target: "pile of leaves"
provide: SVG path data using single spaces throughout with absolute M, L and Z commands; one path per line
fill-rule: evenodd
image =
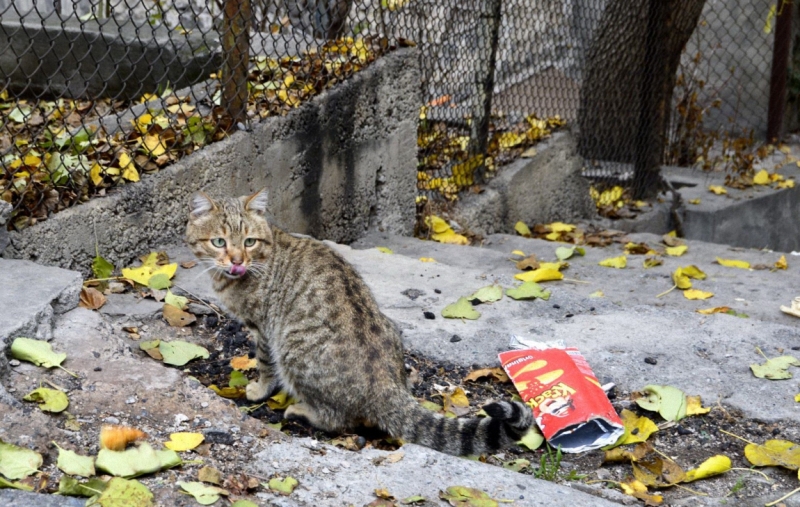
M 434 106 L 442 106 L 451 102 L 451 98 L 447 96 L 436 100 L 421 108 L 417 134 L 418 156 L 418 190 L 428 192 L 436 192 L 451 201 L 456 200 L 459 192 L 473 187 L 476 183 L 475 173 L 480 168 L 484 168 L 488 177 L 500 166 L 507 164 L 521 156 L 530 157 L 535 156 L 535 150 L 530 147 L 550 135 L 554 130 L 565 125 L 566 121 L 557 116 L 541 119 L 533 115 L 526 116 L 525 121 L 510 125 L 501 118 L 494 118 L 490 125 L 489 140 L 485 154 L 473 154 L 470 149 L 469 120 L 463 125 L 455 126 L 443 121 L 433 121 L 428 118 L 428 108 Z
M 118 130 L 104 128 L 102 118 L 129 112 L 135 103 L 108 99 L 88 100 L 32 100 L 10 96 L 6 89 L 0 92 L 0 199 L 12 204 L 14 211 L 8 227 L 19 230 L 47 218 L 49 214 L 105 193 L 106 189 L 138 181 L 143 173 L 154 172 L 211 143 L 224 138 L 232 127 L 232 121 L 220 104 L 221 92 L 217 74 L 212 76 L 208 89 L 217 91 L 196 101 L 191 95 L 177 94 L 168 87 L 157 94 L 146 94 L 138 101 L 146 105 L 144 111 Z M 252 60 L 248 84 L 250 91 L 247 115 L 254 120 L 287 113 L 322 91 L 348 78 L 394 48 L 383 38 L 347 38 L 328 42 L 318 50 L 311 50 L 299 56 L 276 59 L 259 57 Z M 409 45 L 408 41 L 400 40 L 398 44 Z

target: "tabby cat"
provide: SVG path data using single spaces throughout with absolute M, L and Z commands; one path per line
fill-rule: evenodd
M 309 238 L 298 238 L 268 224 L 266 219 L 267 193 L 263 192 L 232 199 L 213 200 L 201 192 L 192 198 L 186 240 L 195 254 L 211 273 L 214 288 L 223 304 L 247 326 L 256 340 L 259 380 L 248 385 L 245 392 L 249 400 L 260 401 L 283 388 L 302 402 L 286 408 L 285 418 L 303 418 L 317 428 L 331 432 L 339 432 L 361 425 L 378 427 L 393 437 L 455 455 L 477 454 L 494 451 L 514 443 L 529 429 L 533 420 L 531 409 L 520 402 L 494 402 L 483 407 L 489 417 L 449 419 L 423 408 L 408 390 L 401 337 L 395 326 L 380 310 L 365 282 L 343 258 L 322 243 Z

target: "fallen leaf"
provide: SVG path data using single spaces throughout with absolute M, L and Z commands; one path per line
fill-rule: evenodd
M 94 458 L 89 456 L 82 456 L 73 451 L 62 448 L 56 444 L 59 452 L 57 460 L 57 468 L 66 474 L 75 476 L 88 477 L 95 475 Z
M 175 295 L 168 289 L 164 299 L 165 304 L 173 306 L 181 310 L 185 310 L 188 305 L 188 298 L 183 296 L 179 296 Z
M 459 318 L 473 320 L 480 318 L 480 313 L 474 309 L 472 305 L 467 298 L 461 297 L 458 301 L 449 305 L 442 309 L 441 315 L 446 318 Z
M 234 370 L 245 371 L 255 368 L 257 366 L 257 362 L 256 358 L 251 358 L 246 355 L 241 356 L 237 356 L 230 359 L 230 365 Z
M 732 468 L 732 462 L 727 456 L 721 455 L 716 455 L 706 460 L 696 468 L 687 471 L 683 480 L 683 482 L 689 482 L 710 477 L 724 473 L 728 471 Z
M 184 432 L 170 433 L 170 441 L 165 442 L 164 445 L 168 449 L 179 452 L 187 451 L 195 448 L 201 444 L 204 440 L 204 436 L 200 433 Z
M 492 498 L 486 492 L 476 489 L 463 486 L 451 486 L 439 494 L 440 499 L 448 501 L 453 507 L 498 507 L 498 501 Z
M 707 275 L 695 265 L 685 266 L 680 268 L 683 274 L 691 278 L 695 279 L 702 280 L 706 279 Z
M 747 460 L 754 466 L 780 466 L 792 470 L 796 470 L 800 469 L 800 445 L 790 441 L 774 439 L 775 440 L 767 440 L 763 445 L 753 444 L 752 443 L 745 446 L 744 453 Z
M 602 290 L 598 290 L 588 295 L 590 296 L 587 297 L 594 298 L 601 298 L 606 296 Z
M 641 255 L 646 254 L 651 251 L 650 247 L 645 243 L 639 243 L 629 242 L 624 245 L 624 250 L 626 254 L 637 255 Z
M 558 222 L 553 222 L 544 226 L 553 232 L 561 233 L 562 232 L 572 232 L 576 229 L 575 225 Z
M 185 327 L 195 322 L 196 318 L 193 314 L 186 312 L 175 306 L 165 303 L 163 307 L 163 316 L 169 325 L 175 327 Z
M 690 396 L 686 395 L 686 415 L 702 415 L 710 412 L 711 408 L 703 407 L 702 405 L 701 396 Z
M 196 501 L 202 505 L 210 505 L 218 501 L 220 497 L 229 495 L 229 491 L 219 487 L 206 485 L 201 482 L 186 482 L 178 481 L 177 483 L 181 488 L 184 491 L 194 497 Z
M 203 466 L 198 472 L 198 480 L 202 482 L 212 483 L 218 485 L 222 484 L 222 477 L 220 471 L 215 468 L 208 466 Z
M 103 293 L 92 287 L 84 287 L 81 289 L 79 307 L 96 310 L 102 307 L 106 302 L 107 298 Z
M 724 187 L 720 186 L 710 185 L 708 188 L 709 191 L 717 195 L 727 194 L 727 190 Z
M 249 382 L 248 378 L 240 371 L 233 370 L 230 375 L 229 386 L 234 388 L 239 387 L 245 387 Z
M 490 303 L 498 301 L 503 297 L 503 290 L 501 286 L 494 284 L 495 285 L 485 286 L 466 298 L 474 304 L 475 300 L 481 303 Z
M 24 396 L 22 400 L 36 402 L 41 411 L 56 413 L 60 413 L 68 407 L 69 403 L 67 395 L 63 391 L 46 388 L 38 388 Z
M 781 256 L 778 261 L 777 260 L 774 264 L 774 268 L 777 269 L 781 269 L 785 270 L 788 269 L 788 264 L 785 255 L 781 255 Z
M 506 290 L 506 294 L 513 299 L 518 300 L 532 299 L 539 298 L 548 301 L 551 294 L 549 290 L 544 290 L 540 285 L 535 282 L 527 281 L 517 287 Z
M 419 260 L 420 262 L 431 263 L 435 262 L 435 259 L 431 257 L 421 257 Z
M 750 367 L 754 375 L 759 378 L 764 378 L 772 380 L 792 379 L 792 374 L 787 370 L 791 366 L 800 367 L 800 360 L 792 356 L 785 355 L 767 360 L 764 364 L 751 364 Z
M 274 478 L 269 481 L 268 484 L 261 484 L 280 494 L 285 496 L 289 496 L 299 484 L 298 480 L 292 477 L 287 477 L 283 479 Z
M 426 217 L 425 221 L 429 228 L 432 232 L 431 239 L 443 243 L 465 245 L 469 242 L 465 236 L 455 233 L 446 221 L 435 215 Z
M 114 477 L 107 483 L 105 488 L 99 496 L 93 497 L 87 501 L 87 505 L 99 505 L 102 507 L 151 507 L 153 504 L 153 495 L 145 485 L 135 480 L 128 480 L 118 477 Z
M 400 503 L 404 505 L 412 505 L 424 503 L 426 502 L 426 498 L 422 496 L 418 495 L 414 495 L 401 500 L 400 499 Z
M 632 496 L 640 500 L 644 501 L 646 506 L 655 506 L 660 505 L 663 501 L 663 495 L 650 495 L 647 489 L 647 486 L 640 481 L 635 479 L 630 479 L 630 480 L 619 483 L 624 493 L 630 496 Z
M 513 255 L 517 255 L 523 257 L 525 257 L 525 253 L 523 251 L 519 250 L 514 250 L 510 253 Z
M 691 199 L 687 202 L 689 202 L 689 204 L 698 205 L 701 203 L 701 199 L 699 198 L 695 198 L 697 199 Z
M 297 400 L 289 395 L 286 391 L 282 390 L 268 399 L 267 402 L 268 407 L 272 410 L 282 410 L 293 404 L 297 403 Z
M 612 268 L 621 269 L 625 268 L 627 264 L 627 257 L 624 255 L 612 258 L 608 258 L 601 261 L 598 264 L 603 267 L 608 267 Z
M 556 269 L 548 268 L 541 268 L 541 267 L 532 271 L 527 271 L 523 273 L 516 274 L 515 278 L 524 282 L 531 282 L 538 283 L 538 282 L 562 280 L 564 277 L 562 273 Z
M 238 399 L 242 398 L 246 396 L 246 392 L 245 388 L 241 387 L 223 387 L 221 388 L 214 384 L 212 384 L 208 387 L 218 395 L 227 399 Z
M 711 292 L 704 291 L 697 289 L 689 289 L 685 291 L 684 290 L 683 294 L 686 299 L 693 300 L 705 300 L 710 298 L 715 295 Z
M 516 262 L 516 268 L 522 270 L 526 270 L 530 269 L 534 270 L 539 268 L 540 264 L 535 255 L 536 254 L 531 254 L 531 255 L 523 259 Z
M 787 180 L 778 182 L 775 187 L 779 189 L 794 188 L 795 184 L 795 182 L 792 178 Z
M 149 340 L 140 342 L 140 349 L 146 353 L 152 358 L 163 362 L 163 356 L 160 351 L 159 348 L 161 341 L 162 340 L 157 339 L 153 340 Z
M 60 495 L 73 496 L 92 497 L 103 492 L 107 486 L 107 482 L 97 478 L 92 478 L 84 482 L 80 482 L 76 479 L 67 475 L 62 475 L 59 481 L 58 489 L 57 493 Z
M 556 248 L 555 253 L 556 256 L 559 260 L 564 261 L 570 258 L 575 255 L 585 256 L 585 249 L 577 246 L 572 247 L 560 247 Z
M 515 472 L 519 472 L 525 469 L 530 467 L 530 460 L 520 458 L 502 463 L 503 468 L 511 470 Z
M 520 235 L 524 237 L 530 238 L 532 235 L 532 233 L 528 226 L 523 221 L 518 221 L 515 225 L 514 230 Z
M 717 307 L 702 309 L 695 310 L 696 312 L 701 314 L 708 315 L 719 313 L 725 314 L 730 312 L 732 308 L 725 306 L 720 306 L 722 307 Z
M 667 487 L 682 482 L 685 477 L 685 472 L 672 460 L 663 458 L 660 456 L 651 455 L 639 460 L 631 463 L 634 477 L 645 485 L 657 487 Z
M 374 248 L 383 253 L 388 254 L 392 254 L 394 253 L 390 248 L 386 247 L 379 246 Z
M 618 447 L 606 446 L 603 458 L 603 463 L 614 463 L 638 461 L 653 451 L 653 447 L 645 441 L 638 442 L 631 450 L 620 446 L 619 441 L 613 445 Z
M 12 481 L 24 478 L 37 472 L 43 463 L 42 455 L 32 450 L 20 447 L 0 440 L 0 475 Z
M 523 437 L 516 443 L 519 445 L 531 451 L 538 449 L 545 441 L 544 437 L 538 429 L 538 427 L 531 427 Z
M 753 177 L 753 185 L 768 185 L 771 181 L 768 171 L 763 169 L 756 173 Z
M 393 500 L 394 498 L 387 489 L 384 488 L 374 489 L 374 493 L 378 498 L 386 500 Z M 369 504 L 367 505 L 371 505 L 373 504 Z M 390 505 L 392 505 L 391 502 Z
M 659 256 L 649 256 L 644 259 L 643 264 L 643 268 L 647 269 L 658 266 L 663 265 L 663 259 Z
M 624 426 L 624 433 L 614 444 L 604 447 L 606 450 L 623 445 L 645 442 L 654 432 L 658 431 L 657 425 L 650 419 L 644 416 L 639 416 L 627 409 L 623 409 L 620 416 Z
M 30 362 L 38 366 L 42 366 L 47 368 L 60 367 L 61 364 L 67 357 L 65 353 L 55 353 L 49 343 L 43 340 L 38 340 L 20 337 L 15 339 L 12 343 L 10 348 L 11 356 L 16 359 Z
M 677 245 L 679 246 L 669 247 L 665 248 L 665 253 L 670 256 L 676 257 L 681 256 L 686 253 L 688 249 L 688 245 Z
M 180 266 L 185 269 L 190 269 L 196 266 L 198 261 L 194 260 L 188 260 L 190 261 L 185 261 L 180 263 Z
M 92 268 L 93 274 L 96 279 L 106 279 L 110 277 L 113 272 L 114 268 L 113 264 L 108 261 L 99 255 L 96 255 L 93 260 L 92 264 Z
M 744 269 L 750 269 L 750 263 L 745 261 L 737 260 L 722 259 L 718 257 L 716 259 L 717 263 L 723 266 Z
M 643 388 L 641 392 L 633 393 L 632 398 L 642 409 L 658 412 L 666 421 L 677 421 L 686 417 L 687 403 L 686 394 L 678 388 L 666 385 L 648 385 Z
M 105 425 L 101 427 L 100 436 L 100 444 L 101 448 L 117 451 L 121 451 L 125 449 L 127 445 L 136 441 L 146 438 L 147 434 L 137 429 L 124 426 L 114 425 Z
M 164 363 L 176 366 L 182 366 L 192 360 L 199 358 L 208 359 L 209 355 L 208 350 L 201 346 L 183 341 L 177 340 L 172 342 L 161 341 L 159 345 L 159 350 L 162 354 Z
M 177 263 L 160 265 L 156 264 L 157 253 L 153 251 L 148 258 L 153 260 L 142 264 L 144 265 L 134 268 L 122 268 L 122 276 L 139 284 L 145 286 L 158 289 L 165 289 L 169 287 L 169 283 L 165 288 L 164 283 L 164 276 L 168 282 L 173 278 L 177 270 Z M 157 286 L 151 286 L 151 279 L 152 277 L 157 277 L 155 281 Z
M 483 378 L 490 377 L 502 383 L 508 382 L 510 379 L 504 370 L 500 367 L 494 367 L 492 368 L 484 368 L 471 371 L 464 379 L 464 381 L 476 381 Z
M 109 449 L 101 449 L 98 453 L 95 463 L 97 469 L 117 477 L 130 478 L 177 466 L 183 463 L 176 451 L 168 450 L 155 451 L 148 443 L 144 442 L 138 446 L 122 451 L 113 451 Z

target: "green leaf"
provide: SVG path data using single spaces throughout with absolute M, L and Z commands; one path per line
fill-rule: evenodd
M 241 499 L 231 504 L 231 507 L 259 507 L 257 504 L 248 500 Z
M 5 443 L 0 440 L 0 474 L 11 480 L 17 480 L 28 476 L 36 472 L 43 462 L 42 455 L 32 450 Z
M 144 351 L 155 348 L 159 348 L 161 341 L 160 339 L 155 339 L 153 340 L 148 340 L 140 342 L 140 349 Z
M 12 482 L 7 480 L 0 476 L 0 489 L 6 488 L 10 488 L 28 491 L 33 491 L 33 486 L 28 485 L 24 483 L 18 482 Z
M 48 368 L 60 366 L 67 357 L 65 353 L 58 354 L 54 352 L 51 345 L 46 341 L 20 337 L 15 339 L 12 343 L 10 350 L 12 358 L 28 361 L 39 366 L 43 366 Z
M 792 356 L 787 355 L 769 359 L 763 364 L 751 364 L 750 367 L 754 375 L 759 378 L 764 378 L 772 380 L 790 379 L 793 375 L 787 370 L 791 366 L 800 366 L 800 360 Z
M 473 309 L 472 305 L 467 298 L 461 297 L 457 302 L 447 306 L 441 311 L 441 315 L 446 318 L 460 318 L 474 320 L 480 318 L 480 313 Z
M 463 486 L 452 486 L 447 488 L 446 492 L 440 492 L 440 498 L 449 501 L 452 505 L 462 507 L 498 507 L 499 503 L 495 499 L 491 498 L 488 494 L 480 490 Z
M 93 260 L 92 265 L 92 269 L 94 277 L 98 279 L 105 279 L 110 278 L 114 268 L 113 264 L 108 261 L 101 256 L 97 255 Z
M 666 385 L 646 385 L 641 392 L 645 395 L 636 399 L 637 405 L 646 410 L 657 411 L 666 421 L 678 421 L 686 416 L 686 395 L 681 389 Z
M 518 287 L 506 290 L 506 294 L 513 299 L 518 300 L 532 299 L 539 298 L 548 301 L 551 294 L 549 290 L 544 290 L 540 285 L 535 282 L 527 281 Z
M 538 449 L 544 442 L 544 438 L 542 434 L 535 428 L 531 428 L 522 438 L 518 443 L 521 446 L 531 451 Z
M 277 492 L 282 495 L 286 496 L 290 495 L 299 483 L 295 478 L 291 477 L 287 477 L 284 479 L 274 478 L 270 480 L 268 484 L 261 484 L 266 486 L 270 489 Z
M 401 500 L 400 501 L 401 504 L 405 505 L 409 505 L 426 502 L 426 498 L 422 496 L 418 495 L 414 495 Z
M 135 480 L 128 480 L 116 477 L 108 481 L 107 486 L 103 492 L 95 499 L 93 498 L 87 501 L 87 505 L 99 505 L 102 507 L 151 507 L 153 504 L 153 495 L 145 485 Z
M 84 477 L 90 477 L 95 475 L 94 458 L 90 456 L 82 456 L 73 451 L 62 448 L 55 444 L 59 451 L 57 462 L 57 467 L 66 474 Z
M 81 483 L 76 479 L 67 475 L 62 475 L 59 485 L 57 493 L 61 495 L 74 496 L 90 497 L 101 494 L 107 486 L 107 482 L 97 478 L 93 478 Z
M 153 289 L 160 290 L 168 289 L 171 285 L 171 282 L 167 274 L 162 273 L 158 273 L 150 277 L 148 281 L 148 287 Z
M 197 502 L 203 505 L 210 505 L 218 501 L 221 495 L 227 496 L 229 492 L 221 487 L 205 485 L 201 482 L 178 482 L 177 484 L 186 492 L 193 496 Z
M 248 378 L 244 375 L 241 371 L 233 370 L 230 376 L 229 387 L 233 388 L 238 387 L 242 387 L 246 386 L 249 382 Z
M 31 115 L 32 109 L 28 106 L 18 106 L 8 113 L 8 118 L 17 123 L 24 123 Z
M 476 300 L 482 303 L 489 303 L 501 300 L 503 295 L 503 290 L 501 286 L 494 284 L 496 285 L 485 286 L 466 298 L 471 302 Z
M 519 472 L 524 469 L 528 468 L 530 465 L 530 460 L 519 458 L 521 459 L 517 459 L 505 462 L 502 464 L 503 468 L 511 470 L 515 472 Z
M 176 452 L 167 449 L 158 451 L 153 450 L 151 446 L 145 442 L 136 447 L 120 451 L 114 451 L 107 449 L 100 449 L 95 464 L 97 469 L 118 477 L 129 478 L 155 472 L 182 464 L 182 460 Z
M 162 354 L 164 363 L 177 366 L 182 366 L 194 359 L 199 358 L 209 359 L 209 351 L 203 347 L 183 341 L 174 341 L 168 342 L 162 341 L 159 346 L 159 350 Z
M 65 393 L 58 390 L 47 388 L 39 388 L 25 395 L 22 400 L 31 401 L 38 403 L 38 407 L 43 411 L 54 413 L 59 413 L 66 409 L 69 405 L 69 401 Z
M 167 290 L 167 293 L 164 299 L 165 303 L 176 307 L 182 310 L 184 310 L 188 304 L 188 298 L 181 296 L 174 295 L 170 290 Z M 161 275 L 156 275 L 150 279 L 151 284 L 153 279 Z
M 581 247 L 575 246 L 573 247 L 558 247 L 555 252 L 556 256 L 560 261 L 564 261 L 570 258 L 575 255 L 585 256 L 585 249 Z

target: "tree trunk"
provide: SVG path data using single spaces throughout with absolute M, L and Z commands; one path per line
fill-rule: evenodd
M 639 184 L 650 183 L 662 159 L 673 89 L 682 51 L 697 25 L 705 0 L 609 0 L 588 52 L 578 120 L 579 130 L 579 151 L 586 159 L 633 163 L 646 172 L 639 175 Z M 657 188 L 649 188 L 642 193 L 652 195 Z M 646 144 L 637 151 L 637 142 Z M 650 11 L 649 7 L 654 5 L 656 10 Z M 643 128 L 650 132 L 640 132 Z

